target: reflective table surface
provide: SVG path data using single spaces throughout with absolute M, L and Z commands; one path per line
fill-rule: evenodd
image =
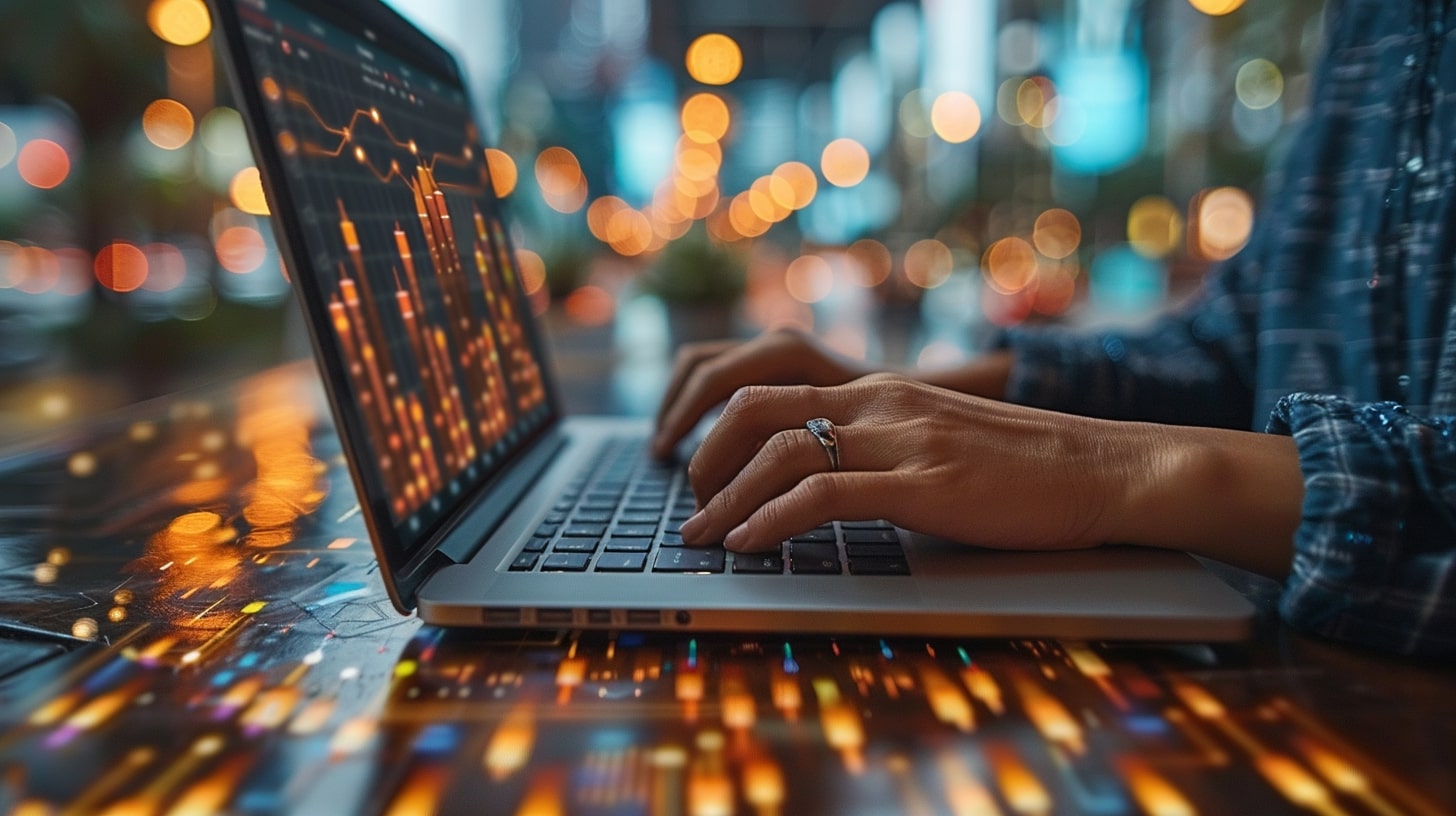
M 1456 673 L 1308 640 L 1280 625 L 1272 610 L 1273 583 L 1223 570 L 1262 610 L 1254 641 L 1232 647 L 1037 641 L 987 641 L 444 631 L 397 614 L 386 598 L 311 363 L 285 366 L 210 393 L 164 399 L 7 452 L 0 471 L 0 813 L 230 813 L 755 814 L 1210 813 L 1430 814 L 1456 812 Z

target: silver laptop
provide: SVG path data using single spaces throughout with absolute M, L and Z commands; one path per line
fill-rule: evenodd
M 1001 553 L 925 538 L 870 520 L 841 521 L 797 536 L 775 553 L 746 555 L 682 546 L 677 527 L 694 509 L 683 471 L 651 461 L 644 453 L 649 428 L 640 420 L 562 416 L 544 346 L 516 267 L 503 204 L 494 195 L 484 150 L 457 64 L 441 47 L 376 0 L 215 0 L 219 43 L 248 125 L 277 234 L 306 318 L 360 503 L 390 596 L 399 610 L 447 626 L 814 632 L 860 634 L 1222 641 L 1246 637 L 1254 610 L 1248 602 L 1185 554 L 1123 547 L 1064 553 Z

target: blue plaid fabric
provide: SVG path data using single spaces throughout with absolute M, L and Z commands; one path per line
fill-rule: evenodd
M 1006 338 L 1016 357 L 1007 398 L 1021 403 L 1102 417 L 1250 429 L 1292 435 L 1299 450 L 1307 491 L 1292 570 L 1280 606 L 1285 619 L 1301 629 L 1386 650 L 1430 656 L 1456 654 L 1456 370 L 1456 210 L 1456 34 L 1452 0 L 1332 0 L 1326 15 L 1327 49 L 1313 79 L 1310 115 L 1267 184 L 1249 244 L 1236 257 L 1214 269 L 1193 301 L 1137 330 L 1019 329 Z

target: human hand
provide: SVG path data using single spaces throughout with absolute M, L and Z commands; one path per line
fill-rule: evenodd
M 812 334 L 797 329 L 777 329 L 763 334 L 747 342 L 723 341 L 688 344 L 679 349 L 656 421 L 657 431 L 652 442 L 652 453 L 661 459 L 669 456 L 677 444 L 710 409 L 727 399 L 740 388 L 752 385 L 798 385 L 829 386 L 844 383 L 874 371 L 870 365 L 834 352 Z
M 1139 425 L 1076 417 L 964 395 L 894 375 L 876 374 L 837 387 L 749 387 L 737 391 L 690 463 L 689 477 L 702 509 L 681 528 L 685 543 L 723 542 L 728 549 L 742 552 L 772 549 L 791 536 L 832 520 L 886 519 L 900 527 L 974 544 L 1003 548 L 1056 549 L 1094 546 L 1107 539 L 1108 510 L 1119 503 L 1121 491 L 1149 468 L 1139 458 L 1144 447 L 1128 437 Z M 842 466 L 831 473 L 829 457 L 804 422 L 822 416 L 835 422 Z

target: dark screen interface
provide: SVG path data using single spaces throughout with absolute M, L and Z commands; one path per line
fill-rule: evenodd
M 273 1 L 241 7 L 243 31 L 268 117 L 268 133 L 278 150 L 306 245 L 293 249 L 308 273 L 299 276 L 326 303 L 330 331 L 342 353 L 355 428 L 362 428 L 369 445 L 368 461 L 400 537 L 412 547 L 450 507 L 484 480 L 550 416 L 537 357 L 524 323 L 529 313 L 490 184 L 478 135 L 461 88 L 410 66 L 388 51 L 285 3 Z

